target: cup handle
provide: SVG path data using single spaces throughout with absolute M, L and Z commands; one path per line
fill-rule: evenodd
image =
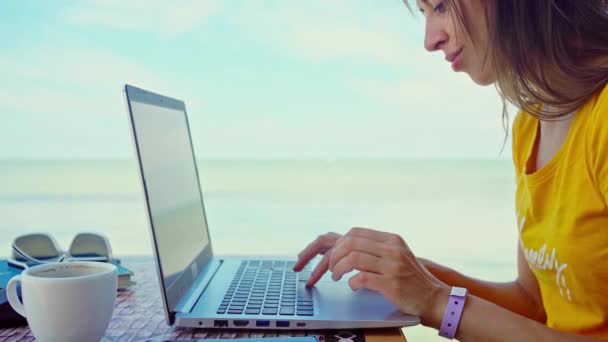
M 12 308 L 23 317 L 26 317 L 25 309 L 17 294 L 17 283 L 21 281 L 21 275 L 17 275 L 10 279 L 8 283 L 6 291 L 8 300 Z

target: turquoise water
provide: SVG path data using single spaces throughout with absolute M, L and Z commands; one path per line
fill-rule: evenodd
M 515 274 L 516 230 L 514 208 L 514 176 L 510 161 L 445 160 L 439 161 L 203 161 L 199 162 L 201 180 L 214 251 L 221 254 L 267 254 L 294 255 L 313 238 L 327 231 L 343 232 L 355 225 L 399 233 L 404 237 L 416 255 L 423 256 L 456 268 L 470 275 L 496 281 L 511 280 Z M 2 161 L 0 165 L 0 255 L 8 255 L 11 241 L 19 234 L 40 231 L 52 233 L 63 247 L 67 248 L 72 237 L 79 231 L 100 231 L 109 236 L 115 255 L 152 254 L 144 205 L 135 161 Z M 409 340 L 435 340 L 433 331 L 422 328 L 407 329 Z

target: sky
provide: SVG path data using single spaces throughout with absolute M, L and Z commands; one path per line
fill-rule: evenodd
M 197 157 L 203 159 L 461 159 L 509 159 L 511 154 L 509 142 L 502 153 L 504 134 L 501 118 L 502 105 L 494 87 L 477 87 L 466 74 L 453 72 L 441 52 L 432 54 L 423 49 L 424 19 L 409 13 L 401 0 L 310 0 L 306 1 L 220 0 L 91 0 L 63 1 L 3 0 L 0 4 L 0 28 L 3 33 L 0 50 L 0 116 L 2 120 L 0 159 L 130 159 L 134 154 L 122 86 L 127 83 L 185 101 Z

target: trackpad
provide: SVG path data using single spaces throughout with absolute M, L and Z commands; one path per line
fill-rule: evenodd
M 354 291 L 348 286 L 347 276 L 340 281 L 335 282 L 329 278 L 328 280 L 324 278 L 322 281 L 318 282 L 313 290 L 315 299 L 315 304 L 322 308 L 319 312 L 326 313 L 331 313 L 331 315 L 337 315 L 342 319 L 363 320 L 367 319 L 372 320 L 401 320 L 407 316 L 400 312 L 398 308 L 389 302 L 380 293 L 365 289 Z

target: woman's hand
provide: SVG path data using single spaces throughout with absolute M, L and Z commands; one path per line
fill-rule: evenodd
M 362 228 L 353 228 L 346 234 L 338 238 L 325 255 L 324 260 L 329 258 L 329 269 L 332 273 L 332 279 L 339 280 L 345 274 L 355 270 L 360 272 L 349 279 L 349 286 L 354 290 L 365 288 L 378 292 L 399 308 L 402 312 L 419 316 L 423 318 L 431 316 L 434 309 L 446 302 L 449 291 L 449 287 L 433 276 L 415 257 L 405 242 L 399 235 Z
M 313 271 L 309 279 L 306 284 L 307 287 L 311 287 L 315 285 L 322 276 L 328 271 L 329 263 L 329 256 L 336 242 L 342 236 L 339 234 L 331 232 L 320 236 L 307 246 L 303 251 L 299 253 L 297 261 L 293 268 L 296 272 L 301 271 L 308 262 L 316 256 L 320 254 L 324 256 L 321 261 Z

